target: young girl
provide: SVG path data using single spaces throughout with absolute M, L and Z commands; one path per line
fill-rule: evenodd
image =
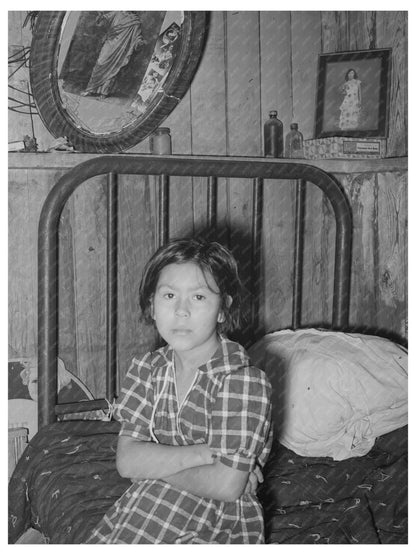
M 240 345 L 227 339 L 225 333 L 231 331 L 239 324 L 240 284 L 236 263 L 230 252 L 219 244 L 192 239 L 174 241 L 158 250 L 146 266 L 140 288 L 140 303 L 144 316 L 155 324 L 166 346 L 139 359 L 134 359 L 126 377 L 116 415 L 121 424 L 117 453 L 117 467 L 121 476 L 130 478 L 133 483 L 96 527 L 88 543 L 158 544 L 191 543 L 264 543 L 262 509 L 255 494 L 256 472 L 263 467 L 269 453 L 272 439 L 271 424 L 271 387 L 262 371 L 251 366 L 247 354 Z

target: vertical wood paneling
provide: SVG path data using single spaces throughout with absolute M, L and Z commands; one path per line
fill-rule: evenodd
M 227 12 L 227 63 L 228 95 L 226 99 L 229 141 L 229 155 L 252 156 L 261 155 L 261 145 L 259 139 L 259 133 L 261 117 L 260 109 L 259 22 L 259 12 Z
M 227 112 L 229 155 L 261 155 L 261 144 L 259 130 L 261 126 L 260 93 L 259 38 L 259 12 L 227 12 Z M 229 183 L 229 211 L 228 215 L 231 232 L 231 245 L 234 253 L 240 264 L 240 272 L 244 283 L 249 292 L 251 288 L 251 241 L 250 234 L 252 219 L 252 180 L 231 179 Z
M 337 12 L 322 12 L 322 52 L 336 52 L 358 50 L 376 48 L 376 12 L 364 11 L 351 11 L 345 12 L 339 11 Z
M 77 353 L 77 321 L 76 314 L 74 268 L 73 233 L 73 218 L 74 210 L 72 197 L 66 204 L 61 215 L 59 233 L 59 339 L 59 355 L 64 362 L 67 369 L 77 375 L 78 364 Z M 32 190 L 33 196 L 36 196 L 36 191 Z
M 291 182 L 271 181 L 267 180 L 264 185 L 263 245 L 264 251 L 262 262 L 263 296 L 259 321 L 264 323 L 264 330 L 269 331 L 289 325 L 291 320 L 292 268 L 293 222 L 293 188 Z M 260 12 L 261 97 L 262 115 L 260 133 L 263 141 L 263 125 L 271 109 L 277 109 L 279 119 L 282 121 L 285 135 L 293 119 L 293 105 L 295 93 L 292 77 L 292 47 L 297 30 L 293 31 L 292 12 Z
M 209 30 L 204 52 L 201 62 L 191 85 L 192 108 L 192 153 L 199 155 L 220 155 L 225 152 L 226 144 L 226 108 L 225 103 L 226 87 L 225 78 L 226 74 L 224 52 L 225 44 L 224 13 L 218 12 L 211 12 Z
M 337 40 L 337 31 L 336 16 L 336 12 L 333 11 L 329 12 L 324 10 L 321 14 L 321 52 L 324 53 L 331 52 L 336 50 Z
M 170 212 L 169 233 L 171 238 L 184 236 L 192 231 L 192 222 L 189 222 L 189 218 L 184 218 L 183 214 L 192 214 L 192 196 L 191 192 L 192 182 L 191 178 L 173 178 L 170 180 L 169 197 Z M 172 152 L 175 154 L 187 154 L 192 153 L 192 131 L 191 114 L 192 96 L 190 88 L 187 93 L 174 110 L 162 124 L 171 129 L 172 145 Z
M 302 325 L 331 324 L 332 308 L 333 277 L 334 259 L 334 222 L 332 208 L 319 189 L 308 182 L 306 196 L 306 211 L 305 230 L 303 300 L 302 304 L 303 320 Z
M 348 51 L 350 48 L 350 12 L 338 11 L 335 14 L 335 19 L 337 26 L 337 42 L 336 51 Z
M 351 291 L 350 316 L 350 325 L 359 327 L 374 324 L 377 312 L 377 298 L 375 289 L 377 258 L 375 250 L 376 240 L 377 200 L 377 191 L 376 174 L 365 174 L 337 175 L 345 190 L 350 201 L 354 223 L 353 236 Z
M 322 52 L 336 52 L 349 50 L 349 31 L 350 27 L 349 22 L 349 12 L 335 11 L 328 12 L 327 10 L 322 13 Z
M 171 239 L 189 236 L 193 233 L 194 228 L 192 214 L 193 205 L 192 182 L 192 178 L 186 177 L 172 177 L 170 180 L 170 187 L 169 191 L 170 199 L 170 220 L 169 224 L 170 230 L 169 236 Z
M 156 228 L 155 212 L 151 197 L 152 179 L 136 176 L 119 176 L 119 231 L 118 240 L 119 246 L 118 261 L 119 265 L 118 280 L 119 290 L 118 313 L 118 349 L 119 371 L 121 382 L 124 377 L 133 356 L 138 356 L 154 348 L 155 338 L 153 327 L 142 322 L 139 301 L 139 287 L 144 266 L 154 251 Z
M 349 18 L 349 32 L 350 34 L 348 44 L 348 50 L 359 50 L 375 48 L 376 40 L 376 12 L 353 11 L 348 14 Z
M 105 396 L 106 334 L 106 228 L 106 182 L 105 177 L 98 177 L 89 180 L 79 187 L 74 194 L 73 228 L 74 242 L 74 259 L 77 332 L 77 340 L 78 374 L 83 381 L 96 396 Z
M 194 154 L 209 155 L 216 155 L 225 153 L 227 148 L 226 97 L 225 41 L 224 12 L 211 12 L 209 31 L 203 57 L 191 87 L 192 103 L 192 150 Z M 193 195 L 193 209 L 194 229 L 198 231 L 206 227 L 207 209 L 207 185 L 205 179 L 194 178 L 192 191 Z M 224 195 L 224 187 L 219 181 L 219 187 Z
M 189 218 L 184 218 L 184 214 L 192 214 L 192 182 L 191 178 L 171 178 L 169 191 L 170 201 L 170 220 L 169 225 L 171 238 L 184 236 L 192 231 L 193 225 Z M 191 103 L 191 92 L 190 89 L 172 113 L 162 125 L 171 128 L 172 142 L 172 153 L 178 154 L 192 153 Z
M 265 330 L 281 329 L 290 326 L 292 315 L 293 260 L 294 230 L 294 206 L 295 190 L 291 182 L 272 181 L 268 180 L 265 183 L 264 216 L 263 240 L 264 308 L 264 314 Z
M 405 175 L 396 175 L 396 179 L 392 180 L 392 174 L 378 174 L 378 213 L 377 240 L 379 266 L 375 281 L 379 297 L 379 304 L 377 308 L 376 318 L 377 326 L 389 330 L 394 330 L 404 336 L 406 331 L 407 283 L 405 276 L 407 276 L 407 217 L 406 213 L 407 201 L 407 181 Z
M 325 196 L 322 203 L 322 230 L 323 234 L 322 241 L 322 275 L 324 276 L 319 293 L 322 300 L 322 322 L 332 322 L 332 302 L 334 286 L 334 271 L 335 249 L 335 221 L 333 209 L 328 199 Z M 310 217 L 315 219 L 315 215 L 311 213 Z
M 8 219 L 8 268 L 9 272 L 8 289 L 9 314 L 8 323 L 9 345 L 9 356 L 17 356 L 30 357 L 36 355 L 36 332 L 37 328 L 36 319 L 36 287 L 34 283 L 37 265 L 33 252 L 33 246 L 27 238 L 34 235 L 36 227 L 36 220 L 32 215 L 34 211 L 38 212 L 44 196 L 39 193 L 39 202 L 30 209 L 27 179 L 27 172 L 11 171 L 9 173 Z
M 9 170 L 8 220 L 8 261 L 9 341 L 9 349 L 12 356 L 33 357 L 37 352 L 37 235 L 39 215 L 44 201 L 55 180 L 59 177 L 59 173 L 52 172 L 52 180 L 50 171 Z
M 285 127 L 285 134 L 290 130 L 289 124 L 296 121 L 299 125 L 299 129 L 307 140 L 314 137 L 314 120 L 316 100 L 316 78 L 321 42 L 321 20 L 319 12 L 293 12 L 291 16 L 291 66 L 293 94 L 293 102 L 291 118 Z
M 261 124 L 259 130 L 262 140 L 263 123 L 268 119 L 270 110 L 277 110 L 279 119 L 283 122 L 284 130 L 288 130 L 293 118 L 293 97 L 291 55 L 291 12 L 260 12 L 260 63 L 261 79 L 260 83 L 261 103 Z M 261 152 L 265 151 L 263 146 Z
M 391 72 L 389 127 L 387 145 L 387 156 L 402 156 L 407 154 L 407 98 L 408 82 L 407 37 L 407 12 L 402 11 L 400 12 L 377 12 L 377 48 L 383 48 L 388 47 L 392 48 L 392 61 Z

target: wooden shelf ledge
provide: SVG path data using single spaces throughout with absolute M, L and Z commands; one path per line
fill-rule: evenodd
M 407 171 L 408 167 L 408 157 L 399 157 L 397 158 L 369 159 L 328 159 L 316 160 L 296 159 L 289 160 L 315 166 L 329 173 L 338 174 L 348 173 L 383 172 Z M 69 169 L 84 161 L 101 156 L 101 154 L 94 154 L 70 152 L 52 152 L 50 153 L 9 153 L 8 161 L 9 169 L 37 169 L 41 170 L 50 169 Z M 132 157 L 138 154 L 131 154 Z M 253 157 L 253 160 L 259 159 Z

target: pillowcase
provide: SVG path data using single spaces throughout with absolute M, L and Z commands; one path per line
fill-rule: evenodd
M 253 364 L 266 372 L 273 386 L 273 409 L 275 433 L 281 444 L 303 456 L 330 457 L 336 460 L 365 455 L 372 447 L 377 437 L 407 424 L 408 417 L 407 400 L 407 350 L 387 339 L 369 335 L 312 329 L 288 330 L 268 334 L 248 350 Z

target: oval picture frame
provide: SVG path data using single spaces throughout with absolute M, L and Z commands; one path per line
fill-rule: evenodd
M 208 12 L 52 12 L 39 12 L 33 31 L 30 56 L 30 80 L 33 97 L 39 114 L 45 126 L 54 137 L 65 137 L 76 150 L 86 152 L 107 153 L 124 151 L 134 146 L 152 133 L 173 110 L 188 90 L 201 58 L 208 29 Z

